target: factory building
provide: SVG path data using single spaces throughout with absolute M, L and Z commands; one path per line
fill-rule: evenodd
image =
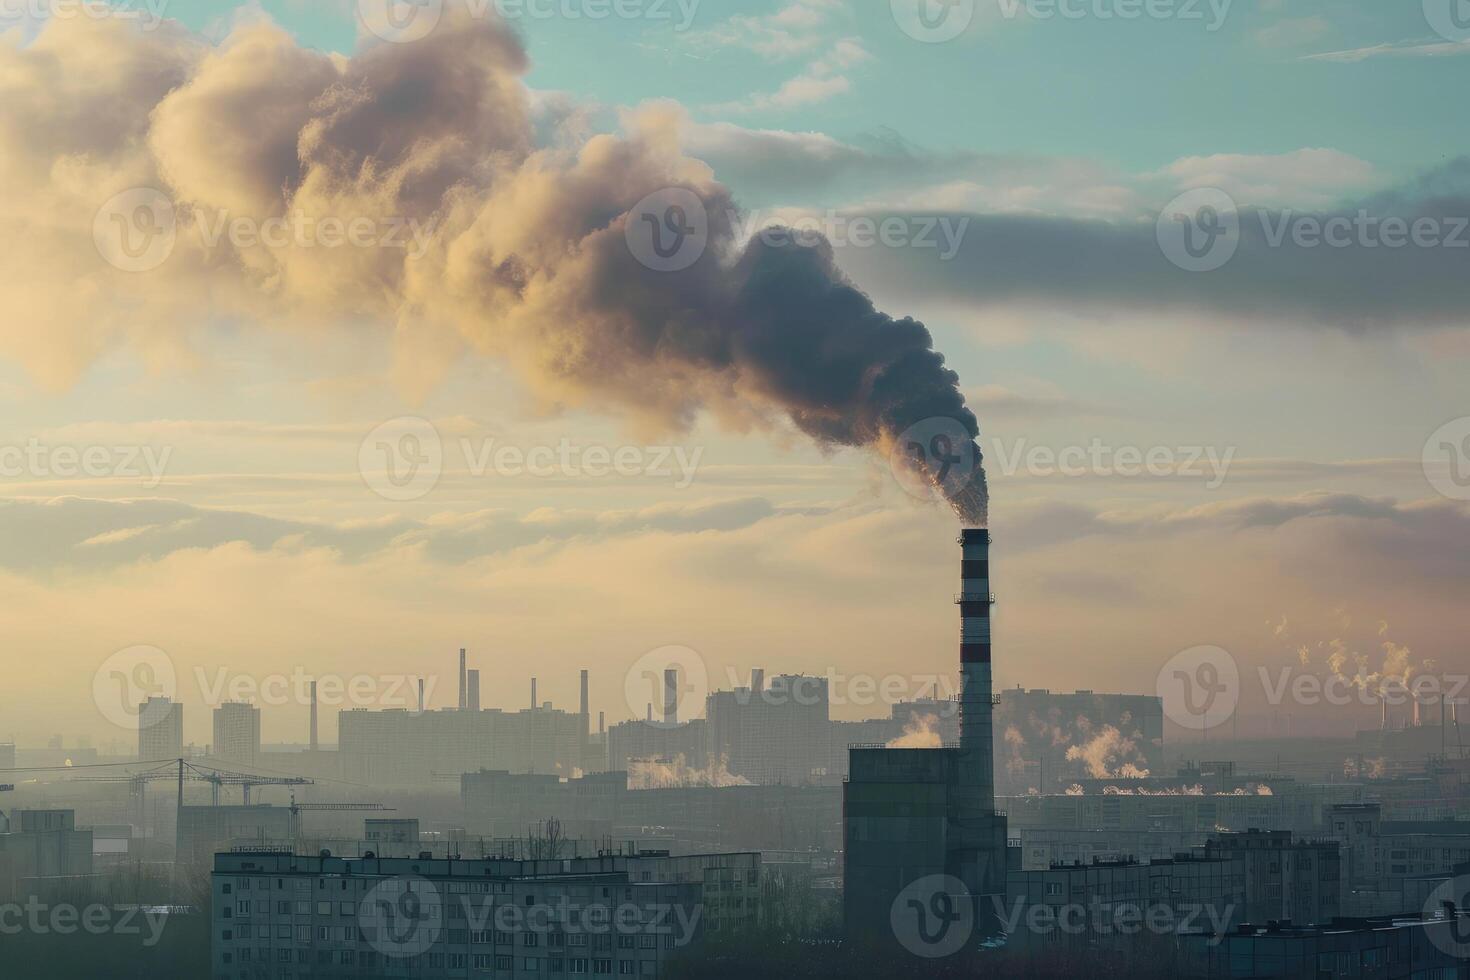
M 1007 854 L 1006 814 L 995 811 L 991 659 L 991 613 L 994 597 L 990 590 L 989 531 L 968 528 L 961 533 L 961 592 L 954 598 L 960 608 L 961 734 L 958 745 L 938 748 L 900 749 L 853 747 L 843 800 L 844 880 L 844 918 L 848 937 L 871 943 L 892 936 L 891 911 L 903 890 L 937 880 L 964 891 L 947 899 L 971 902 L 972 919 L 981 935 L 993 931 L 995 899 L 1005 893 Z
M 93 835 L 91 830 L 77 830 L 73 810 L 17 810 L 12 812 L 8 820 L 0 814 L 0 826 L 8 825 L 8 832 L 0 832 L 0 899 L 11 900 L 32 894 L 48 882 L 93 874 Z

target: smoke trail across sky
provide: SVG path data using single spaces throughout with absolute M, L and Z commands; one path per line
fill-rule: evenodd
M 496 19 L 448 14 L 432 36 L 410 43 L 376 43 L 345 59 L 304 48 L 267 20 L 244 21 L 217 47 L 172 26 L 145 33 L 119 21 L 57 20 L 29 45 L 0 44 L 0 137 L 18 152 L 0 163 L 10 193 L 0 207 L 16 233 L 0 249 L 15 277 L 19 314 L 0 333 L 0 344 L 44 382 L 65 386 L 99 353 L 124 344 L 161 358 L 183 348 L 200 322 L 298 329 L 324 322 L 392 330 L 400 386 L 422 395 L 465 349 L 509 360 L 544 405 L 617 411 L 644 428 L 684 429 L 703 411 L 735 429 L 792 426 L 822 445 L 906 453 L 969 525 L 985 523 L 986 492 L 975 441 L 979 427 L 924 325 L 884 314 L 839 272 L 826 242 L 776 245 L 765 236 L 740 240 L 735 202 L 707 165 L 681 152 L 678 109 L 657 103 L 625 114 L 621 135 L 537 140 L 533 97 L 521 79 L 528 62 L 518 39 Z M 650 215 L 691 220 L 705 241 L 697 259 L 673 270 L 631 248 L 643 203 L 673 194 L 702 211 Z M 910 453 L 902 434 L 935 419 L 948 424 L 965 452 Z M 99 60 L 110 65 L 107 85 L 94 81 Z M 950 457 L 970 460 L 956 479 Z

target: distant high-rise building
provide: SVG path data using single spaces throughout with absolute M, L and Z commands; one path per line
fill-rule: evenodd
M 138 756 L 140 761 L 149 761 L 175 759 L 183 757 L 183 705 L 166 697 L 155 696 L 140 704 L 138 716 L 139 728 L 139 741 Z
M 213 719 L 214 726 L 213 755 L 218 759 L 252 766 L 258 762 L 261 749 L 261 721 L 259 708 L 246 702 L 224 702 L 215 709 Z

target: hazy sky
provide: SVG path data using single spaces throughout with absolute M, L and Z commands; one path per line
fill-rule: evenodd
M 1470 297 L 1470 140 L 1456 98 L 1470 80 L 1470 30 L 1436 33 L 1437 5 L 1292 0 L 1161 4 L 1162 18 L 1113 16 L 1127 1 L 1048 4 L 980 0 L 964 33 L 938 44 L 908 37 L 886 3 L 821 0 L 695 4 L 635 4 L 649 16 L 593 21 L 576 0 L 528 6 L 554 15 L 514 17 L 520 41 L 463 49 L 464 58 L 497 60 L 494 99 L 469 96 L 428 122 L 357 104 L 387 82 L 456 67 L 406 54 L 362 31 L 352 2 L 171 2 L 161 27 L 89 15 L 33 17 L 37 3 L 0 4 L 14 24 L 0 47 L 0 214 L 11 231 L 0 245 L 0 448 L 0 633 L 8 649 L 0 733 L 33 744 L 54 734 L 130 740 L 94 702 L 93 674 L 113 652 L 142 643 L 165 650 L 178 672 L 192 741 L 210 739 L 195 674 L 437 675 L 436 705 L 453 703 L 455 650 L 469 646 L 490 705 L 521 707 L 531 673 L 558 705 L 574 706 L 577 668 L 592 668 L 594 708 L 626 718 L 625 674 L 645 652 L 673 643 L 698 651 L 719 687 L 731 670 L 948 677 L 957 660 L 955 519 L 904 491 L 880 453 L 819 449 L 736 387 L 687 399 L 676 370 L 571 381 L 559 366 L 587 352 L 502 297 L 559 311 L 513 262 L 481 284 L 487 254 L 572 268 L 580 251 L 549 246 L 568 210 L 610 187 L 637 200 L 647 168 L 727 190 L 762 221 L 890 216 L 938 236 L 939 247 L 836 244 L 836 262 L 884 311 L 926 323 L 978 415 L 993 484 L 998 684 L 1147 692 L 1174 653 L 1203 643 L 1225 646 L 1245 668 L 1302 663 L 1320 673 L 1335 640 L 1377 663 L 1403 645 L 1412 663 L 1466 671 L 1464 594 L 1470 579 L 1469 461 L 1466 302 Z M 160 188 L 177 205 L 248 216 L 281 197 L 280 167 L 300 209 L 391 198 L 431 236 L 422 265 L 295 247 L 286 255 L 185 241 L 157 268 L 123 271 L 99 255 L 94 215 L 130 187 Z M 1239 207 L 1240 250 L 1218 268 L 1193 273 L 1170 263 L 1154 220 L 1177 195 L 1207 187 Z M 422 495 L 400 500 L 360 464 L 377 426 L 407 415 L 431 421 L 443 447 L 442 476 Z M 462 186 L 488 186 L 473 249 L 440 247 Z M 1362 215 L 1344 245 L 1292 243 L 1298 221 Z M 479 465 L 502 446 L 556 452 L 549 476 Z M 265 710 L 267 740 L 304 739 L 306 708 L 294 703 Z M 1436 241 L 1383 246 L 1384 219 L 1422 220 Z M 639 146 L 623 188 L 619 168 L 599 133 Z M 601 475 L 587 448 L 626 449 L 622 474 Z M 1133 450 L 1173 475 L 1111 473 Z M 1071 449 L 1086 473 L 1055 474 L 1048 455 Z M 844 717 L 887 713 L 877 704 L 844 706 Z M 95 451 L 87 474 L 65 450 Z M 436 187 L 430 206 L 404 188 Z

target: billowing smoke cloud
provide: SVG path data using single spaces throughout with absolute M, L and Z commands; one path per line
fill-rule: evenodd
M 934 714 L 913 715 L 904 728 L 902 735 L 886 743 L 886 748 L 895 749 L 940 748 L 943 744 L 938 727 L 938 716 Z
M 13 312 L 0 342 L 44 381 L 65 385 L 101 352 L 125 344 L 158 363 L 188 362 L 197 331 L 254 322 L 291 329 L 324 322 L 392 332 L 399 385 L 422 394 L 467 350 L 508 359 L 544 408 L 589 407 L 619 411 L 641 428 L 686 428 L 701 411 L 737 428 L 791 426 L 825 446 L 863 447 L 902 456 L 973 525 L 986 522 L 986 487 L 975 442 L 979 427 L 924 325 L 884 314 L 838 272 L 827 243 L 740 241 L 735 203 L 708 166 L 680 152 L 678 110 L 656 105 L 626 114 L 622 134 L 538 144 L 521 45 L 498 20 L 448 15 L 432 37 L 413 43 L 372 45 L 348 60 L 306 49 L 267 21 L 243 23 L 217 48 L 172 27 L 145 34 L 124 23 L 80 18 L 54 22 L 29 46 L 0 42 L 0 171 L 8 190 L 0 212 L 11 229 L 0 257 L 13 277 Z M 665 268 L 631 245 L 646 222 L 698 238 L 697 258 Z M 909 432 L 939 421 L 968 443 L 935 455 L 908 453 Z

